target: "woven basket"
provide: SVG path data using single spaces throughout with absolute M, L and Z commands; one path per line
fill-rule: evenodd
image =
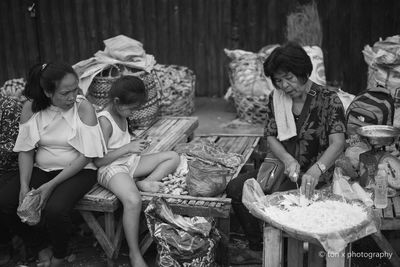
M 196 78 L 194 72 L 187 67 L 175 65 L 165 65 L 157 64 L 154 69 L 155 70 L 161 85 L 160 98 L 160 114 L 163 116 L 189 116 L 194 112 L 195 84 L 195 80 Z
M 269 97 L 265 95 L 259 96 L 245 95 L 233 87 L 232 88 L 232 92 L 234 100 L 235 107 L 240 120 L 255 124 L 260 124 L 265 125 L 267 121 L 268 117 L 267 117 Z
M 89 87 L 87 92 L 86 97 L 95 107 L 97 112 L 98 111 L 102 110 L 107 104 L 109 100 L 108 97 L 108 93 L 114 81 L 121 77 L 121 72 L 118 66 L 113 66 L 110 68 L 102 71 L 102 72 L 95 76 L 92 82 Z
M 113 82 L 123 75 L 131 75 L 140 78 L 143 82 L 147 91 L 147 95 L 148 99 L 146 103 L 133 113 L 128 119 L 129 130 L 132 131 L 138 127 L 143 127 L 151 125 L 157 118 L 159 113 L 159 101 L 158 90 L 159 84 L 154 73 L 148 73 L 144 71 L 125 67 L 123 66 L 113 66 L 106 70 L 105 70 L 94 78 L 88 89 L 86 97 L 91 103 L 95 105 L 96 111 L 102 110 L 109 101 L 108 96 L 109 91 Z
M 149 73 L 142 71 L 144 72 L 135 73 L 131 74 L 138 77 L 144 82 L 145 87 L 147 91 L 147 96 L 148 98 L 146 103 L 134 112 L 132 114 L 128 119 L 128 127 L 131 132 L 138 127 L 146 127 L 152 125 L 156 120 L 159 115 L 159 101 L 160 103 L 158 92 L 160 85 L 156 76 L 153 72 Z

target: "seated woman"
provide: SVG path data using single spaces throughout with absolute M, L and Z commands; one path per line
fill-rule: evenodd
M 81 96 L 77 97 L 78 91 L 78 77 L 70 65 L 51 63 L 34 66 L 30 71 L 24 94 L 30 101 L 25 102 L 22 112 L 19 133 L 15 144 L 14 151 L 19 152 L 19 173 L 4 186 L 0 190 L 0 236 L 10 228 L 24 240 L 26 246 L 38 254 L 42 266 L 60 266 L 68 252 L 68 242 L 72 231 L 70 214 L 75 205 L 92 187 L 96 183 L 97 170 L 91 159 L 103 156 L 105 149 L 105 145 L 95 112 L 91 104 Z M 16 213 L 17 208 L 31 188 L 35 188 L 31 194 L 40 194 L 41 221 L 38 225 L 30 226 L 21 222 Z M 47 246 L 51 244 L 52 252 Z
M 266 76 L 270 77 L 276 89 L 270 97 L 268 120 L 265 130 L 265 137 L 272 154 L 284 163 L 286 175 L 278 191 L 284 191 L 296 188 L 297 177 L 301 179 L 301 190 L 309 198 L 318 184 L 324 184 L 331 176 L 334 163 L 337 158 L 343 151 L 345 143 L 345 119 L 343 106 L 336 93 L 314 83 L 309 79 L 312 69 L 312 63 L 307 54 L 301 46 L 291 42 L 275 49 L 264 63 L 264 71 Z M 262 250 L 262 236 L 258 226 L 258 220 L 250 214 L 241 202 L 243 185 L 246 180 L 257 176 L 257 172 L 253 172 L 234 179 L 228 184 L 227 194 L 232 200 L 233 208 L 249 241 L 250 250 Z

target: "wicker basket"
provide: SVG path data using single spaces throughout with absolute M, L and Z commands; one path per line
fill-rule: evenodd
M 235 107 L 240 120 L 255 124 L 260 124 L 265 125 L 267 121 L 268 117 L 267 118 L 268 112 L 268 105 L 269 99 L 267 95 L 259 96 L 246 95 L 237 90 L 232 86 L 232 92 L 234 100 Z
M 111 68 L 104 70 L 96 76 L 94 78 L 88 89 L 86 96 L 89 102 L 91 102 L 95 107 L 97 112 L 98 111 L 102 110 L 107 104 L 109 100 L 108 97 L 108 93 L 114 81 L 121 77 L 121 72 L 118 66 L 112 66 Z
M 154 68 L 161 85 L 160 98 L 160 114 L 163 116 L 189 116 L 194 112 L 195 84 L 195 77 L 193 71 L 186 67 L 175 65 L 165 65 L 157 64 Z
M 132 114 L 128 119 L 128 127 L 131 132 L 138 127 L 144 127 L 152 125 L 156 120 L 159 114 L 159 102 L 160 102 L 158 93 L 160 85 L 156 76 L 153 72 L 149 73 L 143 71 L 143 72 L 135 73 L 131 74 L 138 77 L 143 81 L 147 91 L 147 96 L 148 98 L 146 103 L 134 112 Z
M 114 66 L 106 70 L 105 70 L 95 77 L 88 89 L 86 97 L 91 103 L 95 105 L 97 111 L 102 110 L 109 101 L 108 96 L 109 91 L 113 82 L 123 75 L 132 75 L 141 79 L 144 83 L 147 93 L 148 99 L 146 103 L 133 113 L 128 119 L 129 130 L 131 131 L 138 127 L 143 127 L 151 125 L 157 118 L 159 113 L 159 99 L 158 92 L 159 84 L 154 73 L 148 73 L 144 71 L 123 67 L 125 66 Z

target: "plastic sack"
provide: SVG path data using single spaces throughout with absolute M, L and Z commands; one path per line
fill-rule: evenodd
M 224 49 L 225 54 L 231 59 L 231 61 L 228 66 L 228 72 L 232 88 L 246 95 L 258 96 L 267 95 L 267 96 L 271 93 L 274 88 L 270 79 L 265 76 L 263 68 L 263 63 L 266 58 L 264 54 L 259 54 L 246 51 L 242 50 L 232 50 Z
M 229 169 L 220 167 L 213 165 L 208 164 L 198 160 L 188 162 L 189 171 L 186 177 L 187 190 L 191 196 L 211 197 L 217 196 L 221 194 L 225 191 L 226 185 L 226 181 L 227 177 L 230 173 Z
M 166 267 L 210 267 L 217 266 L 215 263 L 215 252 L 220 236 L 218 232 L 210 221 L 203 217 L 185 217 L 174 214 L 167 203 L 163 198 L 155 197 L 150 202 L 145 211 L 145 215 L 149 231 L 153 239 L 156 243 L 158 252 L 157 257 L 157 266 Z
M 249 179 L 244 183 L 242 202 L 249 210 L 252 215 L 260 219 L 285 232 L 290 236 L 307 242 L 320 243 L 323 248 L 329 253 L 340 253 L 348 244 L 373 233 L 377 232 L 377 225 L 379 225 L 379 219 L 374 214 L 371 208 L 366 207 L 363 203 L 357 200 L 353 201 L 345 201 L 340 197 L 334 195 L 326 190 L 324 191 L 316 190 L 316 197 L 312 200 L 316 202 L 327 200 L 337 201 L 341 203 L 347 203 L 357 205 L 357 210 L 363 210 L 365 215 L 360 223 L 351 227 L 340 229 L 340 226 L 335 225 L 336 230 L 328 231 L 323 217 L 315 217 L 318 212 L 314 209 L 309 210 L 307 218 L 311 218 L 320 223 L 320 228 L 324 229 L 326 233 L 317 233 L 313 231 L 306 231 L 301 227 L 300 218 L 288 221 L 287 224 L 280 223 L 273 219 L 274 215 L 269 208 L 274 207 L 285 212 L 283 205 L 285 199 L 284 195 L 291 194 L 298 198 L 298 190 L 294 190 L 285 192 L 277 192 L 271 195 L 264 195 L 258 182 L 254 179 Z M 331 208 L 328 212 L 334 211 Z M 342 211 L 340 209 L 335 212 Z
M 32 194 L 32 190 L 26 194 L 25 197 L 20 205 L 17 210 L 17 215 L 20 217 L 21 221 L 30 225 L 35 225 L 40 222 L 41 214 L 41 210 L 37 208 L 40 203 L 40 194 Z

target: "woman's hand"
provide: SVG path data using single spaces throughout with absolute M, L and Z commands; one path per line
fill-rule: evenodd
M 312 196 L 315 188 L 318 183 L 321 172 L 318 167 L 314 164 L 310 168 L 302 177 L 301 191 L 305 193 L 305 195 L 309 200 Z
M 23 201 L 26 195 L 29 191 L 29 187 L 27 186 L 25 186 L 21 185 L 19 195 L 19 204 L 20 206 Z
M 135 141 L 131 141 L 128 145 L 127 143 L 127 148 L 129 153 L 136 153 L 141 152 L 148 147 L 148 142 L 144 140 L 133 140 Z
M 45 207 L 46 203 L 54 188 L 49 182 L 47 182 L 31 192 L 32 195 L 40 194 L 40 203 L 38 207 L 38 209 L 42 209 Z
M 298 162 L 296 160 L 292 160 L 285 164 L 285 171 L 284 173 L 289 177 L 291 181 L 296 182 L 298 178 L 300 170 L 300 166 Z

